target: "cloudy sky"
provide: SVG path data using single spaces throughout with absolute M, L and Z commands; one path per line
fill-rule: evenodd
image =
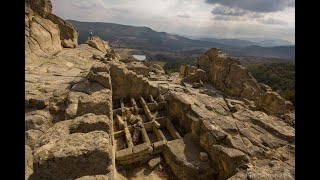
M 295 0 L 51 0 L 53 5 L 53 13 L 65 19 L 70 19 L 91 22 L 107 22 L 138 26 L 146 26 L 158 31 L 162 31 L 186 36 L 203 37 L 230 38 L 237 38 L 241 37 L 252 38 L 278 38 L 295 42 Z

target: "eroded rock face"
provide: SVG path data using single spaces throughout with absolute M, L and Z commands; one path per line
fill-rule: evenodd
M 165 72 L 163 68 L 156 64 L 154 64 L 151 62 L 141 62 L 137 60 L 133 60 L 129 62 L 127 61 L 121 60 L 121 61 L 126 63 L 126 66 L 128 70 L 132 70 L 134 72 L 138 75 L 143 75 L 144 77 L 148 77 L 150 80 L 151 75 L 155 75 L 152 77 L 163 75 L 165 74 Z
M 69 130 L 71 134 L 76 133 L 86 133 L 99 130 L 101 131 L 110 132 L 111 130 L 111 121 L 108 117 L 103 115 L 99 115 L 91 114 L 90 113 L 79 117 L 77 117 L 71 125 Z
M 78 101 L 80 96 L 84 96 L 87 94 L 80 92 L 70 92 L 66 101 L 65 120 L 66 119 L 72 119 L 76 117 L 78 106 Z
M 222 53 L 218 48 L 212 48 L 197 58 L 197 67 L 183 64 L 181 65 L 179 77 L 185 82 L 189 82 L 193 83 L 192 87 L 197 88 L 201 87 L 202 82 L 207 82 L 212 83 L 214 87 L 222 91 L 228 95 L 239 97 L 247 104 L 249 109 L 254 110 L 262 110 L 270 115 L 274 115 L 281 117 L 295 110 L 294 107 L 289 101 L 285 101 L 279 94 L 275 92 L 267 85 L 257 82 L 246 68 L 241 65 L 238 59 L 234 58 Z M 235 108 L 232 104 L 233 111 L 242 107 L 237 104 Z M 292 122 L 292 120 L 290 120 L 283 118 L 285 121 Z
M 25 145 L 25 179 L 28 179 L 29 177 L 33 172 L 33 156 L 31 148 L 27 145 Z
M 26 3 L 28 3 L 29 7 L 34 10 L 37 14 L 44 18 L 45 18 L 50 14 L 52 13 L 52 5 L 51 0 L 25 0 Z
M 38 130 L 29 130 L 25 132 L 25 144 L 29 146 L 32 150 L 33 148 L 35 143 L 44 133 L 42 131 Z
M 52 126 L 51 117 L 50 113 L 49 113 L 46 111 L 40 110 L 36 110 L 38 111 L 32 111 L 25 114 L 25 129 L 26 131 L 31 130 L 38 130 L 44 132 L 45 132 Z
M 102 86 L 102 85 L 97 82 L 91 82 L 87 80 L 87 81 L 82 82 L 75 84 L 71 89 L 73 94 L 73 92 L 80 92 L 82 93 L 91 95 L 92 94 L 95 92 L 105 89 L 106 88 Z
M 40 52 L 61 51 L 62 47 L 71 48 L 78 46 L 78 38 L 79 32 L 73 25 L 69 23 L 57 16 L 52 13 L 52 4 L 50 0 L 25 0 L 25 38 L 26 52 Z
M 107 53 L 105 55 L 103 59 L 104 62 L 116 61 L 121 60 L 121 58 L 119 54 L 115 53 L 114 49 L 111 49 L 108 43 L 108 42 L 105 41 L 106 45 L 107 43 L 106 50 L 107 48 Z
M 220 126 L 211 120 L 204 119 L 199 121 L 194 121 L 192 127 L 193 127 L 192 131 L 194 138 L 199 138 L 200 144 L 209 154 L 214 164 L 214 167 L 219 174 L 219 179 L 224 179 L 231 176 L 236 172 L 238 168 L 249 163 L 250 161 L 248 155 L 241 151 L 242 148 L 237 146 L 232 145 L 233 138 L 224 131 L 228 129 L 233 129 L 228 127 L 224 130 L 220 128 L 225 126 Z M 243 147 L 243 144 L 239 145 Z
M 53 92 L 53 97 L 50 98 L 49 109 L 50 114 L 53 116 L 53 121 L 54 123 L 58 121 L 64 120 L 65 118 L 66 103 L 66 99 L 69 93 L 69 90 L 60 89 Z
M 61 44 L 60 35 L 60 31 L 57 25 L 52 22 L 49 20 L 34 16 L 32 19 L 29 19 L 27 27 L 25 28 L 26 32 L 25 34 L 26 38 L 26 42 L 27 48 L 28 49 L 32 50 L 30 51 L 41 52 L 58 51 L 62 49 Z
M 142 63 L 149 68 L 150 69 L 152 69 L 150 70 L 156 74 L 156 75 L 165 74 L 165 71 L 164 70 L 160 65 L 152 63 L 153 62 L 146 61 Z
M 112 101 L 111 90 L 107 89 L 103 89 L 103 90 L 92 93 L 94 94 L 88 95 L 84 95 L 79 97 L 77 113 L 77 116 L 80 116 L 89 113 L 93 113 L 99 115 L 106 115 L 109 117 L 113 116 L 112 115 L 111 106 L 112 108 Z
M 99 50 L 104 53 L 105 53 L 109 52 L 107 51 L 110 50 L 110 46 L 109 46 L 108 42 L 107 42 L 103 40 L 98 37 L 94 37 L 92 40 L 88 40 L 86 43 L 90 46 Z
M 111 122 L 109 118 L 105 116 L 96 116 L 92 114 L 88 114 L 73 120 L 68 120 L 56 123 L 53 127 L 36 142 L 34 152 L 34 173 L 31 175 L 36 179 L 75 179 L 83 176 L 94 175 L 107 174 L 112 171 L 112 150 L 110 132 L 111 134 Z M 102 128 L 104 126 L 107 128 Z
M 212 101 L 216 101 L 214 104 L 222 104 L 223 100 L 219 102 L 216 96 L 198 95 L 185 95 L 176 92 L 172 92 L 167 95 L 169 113 L 174 119 L 178 119 L 181 126 L 183 126 L 188 132 L 192 132 L 192 136 L 208 154 L 210 159 L 213 163 L 213 169 L 218 172 L 217 179 L 225 179 L 233 176 L 240 170 L 246 172 L 252 172 L 252 169 L 247 169 L 253 166 L 258 168 L 253 170 L 254 173 L 258 173 L 256 169 L 263 168 L 267 171 L 273 172 L 277 171 L 275 167 L 271 167 L 267 164 L 273 158 L 279 158 L 280 153 L 285 155 L 280 163 L 290 163 L 294 158 L 294 153 L 286 147 L 290 147 L 295 140 L 294 129 L 277 117 L 270 116 L 263 112 L 249 110 L 243 101 L 227 99 L 225 103 L 222 107 L 228 108 L 231 104 L 235 110 L 227 109 L 224 110 L 232 114 L 231 116 L 218 108 L 219 106 L 215 107 L 208 103 Z M 293 174 L 294 165 L 285 166 L 290 171 L 291 177 Z M 242 108 L 235 108 L 236 104 Z M 248 177 L 246 173 L 244 177 Z
M 180 67 L 179 77 L 184 78 L 184 80 L 192 82 L 207 81 L 209 80 L 209 77 L 206 72 L 202 69 L 200 69 L 194 66 L 183 64 Z
M 90 70 L 90 71 L 87 76 L 88 80 L 90 80 L 92 82 L 97 82 L 104 87 L 108 89 L 110 89 L 112 88 L 111 83 L 111 78 L 109 68 L 108 66 L 102 63 L 96 63 L 98 64 L 94 64 Z
M 47 96 L 39 91 L 32 91 L 27 94 L 26 93 L 25 100 L 25 107 L 28 108 L 35 108 L 40 110 L 46 108 L 49 104 L 49 100 L 48 96 Z
M 291 112 L 289 111 L 294 109 L 294 107 L 291 102 L 287 101 L 281 97 L 278 93 L 269 91 L 269 92 L 264 93 L 258 98 L 256 102 L 257 106 L 266 112 L 271 115 L 276 115 L 280 116 L 281 114 L 285 114 Z
M 201 151 L 200 147 L 195 144 L 191 134 L 187 134 L 183 139 L 179 139 L 172 141 L 168 142 L 167 148 L 164 152 L 164 156 L 168 164 L 172 169 L 178 179 L 216 179 L 217 174 L 208 161 L 206 162 L 201 161 L 198 156 Z
M 134 71 L 136 74 L 145 76 L 146 78 L 148 75 L 150 71 L 151 73 L 151 69 L 150 69 L 142 63 L 140 62 L 131 62 L 133 63 L 129 63 L 127 66 L 128 69 Z
M 285 114 L 283 118 L 283 121 L 292 126 L 295 127 L 295 114 L 293 113 L 287 113 L 289 114 Z
M 200 69 L 202 69 L 207 73 L 209 77 L 209 81 L 212 82 L 215 87 L 219 89 L 232 95 L 249 99 L 255 100 L 262 92 L 258 83 L 252 76 L 247 69 L 240 65 L 240 63 L 238 59 L 222 54 L 220 50 L 215 48 L 212 48 L 202 55 L 197 59 L 197 63 Z
M 48 15 L 48 19 L 52 21 L 53 23 L 57 24 L 60 30 L 60 37 L 62 46 L 66 48 L 74 48 L 78 46 L 78 40 L 79 32 L 76 28 L 75 26 L 59 17 L 53 14 L 49 14 L 51 15 Z

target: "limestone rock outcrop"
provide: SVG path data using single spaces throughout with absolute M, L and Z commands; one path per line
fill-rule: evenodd
M 39 130 L 34 130 L 32 129 L 25 132 L 25 144 L 29 146 L 32 150 L 34 146 L 34 145 L 39 138 L 44 134 L 43 132 Z
M 147 62 L 147 61 L 142 62 L 138 60 L 132 60 L 128 61 L 125 59 L 120 59 L 120 61 L 126 63 L 126 66 L 128 70 L 132 70 L 134 72 L 138 75 L 142 75 L 145 77 L 151 78 L 151 75 L 156 76 L 164 75 L 165 73 L 164 69 L 158 65 L 151 62 Z
M 25 107 L 28 108 L 35 108 L 40 110 L 46 108 L 49 104 L 49 98 L 44 94 L 46 93 L 41 93 L 41 92 L 37 90 L 33 90 L 26 94 L 25 99 Z
M 62 19 L 56 15 L 52 14 L 52 4 L 50 0 L 25 0 L 25 38 L 26 52 L 40 52 L 61 51 L 62 47 L 73 48 L 78 46 L 78 39 L 79 31 L 71 24 Z
M 88 175 L 108 174 L 112 169 L 112 160 L 111 131 L 111 122 L 109 118 L 105 116 L 96 116 L 93 114 L 89 114 L 72 120 L 68 120 L 56 123 L 53 127 L 36 142 L 34 152 L 34 173 L 31 175 L 36 179 L 67 179 L 71 178 L 73 179 Z M 87 120 L 88 117 L 91 120 Z
M 25 0 L 26 3 L 28 3 L 28 7 L 29 7 L 33 10 L 40 16 L 44 18 L 45 18 L 50 14 L 52 13 L 52 5 L 51 0 Z
M 26 49 L 32 51 L 38 52 L 40 51 L 45 52 L 54 51 L 58 51 L 62 49 L 61 44 L 60 35 L 60 31 L 57 25 L 55 24 L 49 20 L 38 17 L 32 17 L 30 20 L 29 17 L 25 16 L 27 23 L 26 21 L 27 26 L 25 27 L 26 33 L 25 32 L 26 38 Z
M 256 80 L 245 67 L 240 64 L 239 60 L 222 53 L 218 48 L 212 48 L 197 58 L 197 67 L 184 64 L 181 65 L 179 77 L 184 81 L 192 82 L 194 88 L 199 88 L 201 83 L 199 82 L 207 82 L 213 84 L 214 87 L 229 95 L 240 97 L 251 110 L 261 110 L 271 115 L 276 115 L 277 117 L 281 117 L 295 110 L 294 107 L 290 102 L 283 99 L 279 94 L 275 92 L 267 85 L 257 82 Z M 238 109 L 241 106 L 237 105 Z M 232 110 L 234 108 L 232 104 Z
M 102 131 L 109 132 L 107 133 L 111 132 L 111 121 L 109 117 L 102 115 L 96 115 L 91 113 L 81 116 L 77 117 L 70 127 L 69 130 L 71 134 L 76 133 L 86 133 L 99 130 Z
M 80 116 L 89 113 L 93 113 L 99 115 L 107 115 L 109 118 L 112 114 L 111 108 L 112 104 L 111 98 L 112 98 L 111 94 L 111 90 L 107 89 L 103 89 L 103 90 L 92 93 L 94 94 L 80 96 L 79 99 L 77 112 L 77 116 Z
M 212 48 L 205 53 L 198 57 L 197 62 L 199 68 L 204 70 L 209 76 L 209 81 L 213 83 L 216 88 L 235 96 L 242 97 L 247 99 L 254 100 L 260 95 L 262 91 L 257 81 L 255 80 L 247 69 L 240 65 L 240 63 L 238 59 L 222 54 L 220 50 L 215 48 Z
M 294 129 L 290 126 L 276 117 L 268 115 L 260 111 L 252 111 L 246 108 L 237 111 L 230 116 L 222 111 L 219 112 L 217 107 L 212 108 L 208 108 L 210 101 L 217 101 L 216 97 L 204 95 L 186 95 L 176 92 L 171 92 L 166 97 L 168 102 L 169 114 L 179 121 L 174 123 L 182 125 L 188 132 L 192 132 L 193 137 L 209 155 L 213 163 L 214 170 L 218 172 L 217 179 L 225 179 L 236 174 L 239 171 L 251 171 L 250 166 L 256 166 L 263 161 L 267 162 L 274 157 L 279 158 L 280 153 L 286 154 L 286 158 L 281 160 L 279 163 L 283 164 L 287 162 L 292 165 L 286 166 L 290 172 L 292 177 L 294 166 L 291 162 L 293 159 L 291 150 L 284 148 L 286 146 L 291 146 L 295 140 Z M 272 167 L 267 167 L 267 171 L 277 171 Z M 262 166 L 269 165 L 261 163 Z M 226 108 L 227 102 L 225 105 L 221 104 Z M 274 151 L 274 155 L 269 153 Z M 256 170 L 252 170 L 257 174 Z M 256 161 L 256 158 L 261 159 Z M 219 102 L 214 103 L 218 104 Z
M 86 94 L 82 92 L 70 92 L 66 101 L 65 120 L 66 119 L 72 119 L 76 117 L 77 113 L 79 98 L 81 96 L 85 96 Z
M 139 75 L 144 75 L 142 76 L 147 77 L 149 73 L 150 72 L 151 72 L 150 68 L 149 68 L 142 63 L 140 62 L 131 62 L 133 63 L 129 63 L 127 66 L 128 69 L 133 71 L 134 72 Z
M 158 64 L 154 64 L 153 62 L 148 61 L 144 61 L 143 64 L 148 67 L 151 71 L 152 72 L 156 74 L 157 75 L 165 74 L 165 72 L 163 68 L 159 65 Z
M 74 47 L 78 46 L 78 40 L 79 32 L 76 28 L 75 26 L 59 17 L 53 14 L 49 14 L 48 17 L 48 19 L 52 21 L 53 23 L 57 24 L 60 30 L 60 37 L 62 46 L 66 48 L 76 48 Z
M 273 115 L 277 115 L 279 116 L 291 112 L 289 111 L 294 109 L 294 107 L 291 102 L 287 101 L 281 97 L 278 93 L 274 92 L 265 92 L 267 93 L 263 93 L 256 101 L 257 106 L 269 114 Z
M 31 148 L 29 146 L 25 145 L 25 179 L 29 179 L 29 177 L 33 172 L 33 156 Z
M 86 43 L 90 46 L 99 50 L 104 53 L 107 53 L 110 49 L 109 43 L 103 40 L 98 37 L 93 37 L 93 39 L 87 41 Z
M 105 41 L 104 42 L 106 45 L 107 52 L 104 57 L 103 60 L 104 62 L 108 61 L 106 62 L 115 61 L 121 60 L 121 59 L 120 55 L 115 52 L 114 49 L 110 48 L 109 43 Z
M 205 162 L 202 161 L 197 157 L 200 152 L 201 148 L 194 143 L 191 134 L 187 134 L 183 139 L 179 139 L 172 141 L 168 142 L 167 147 L 168 149 L 165 150 L 164 155 L 166 161 L 173 170 L 175 174 L 178 179 L 199 179 L 203 180 L 208 179 L 216 179 L 217 173 L 211 165 L 209 161 Z
M 38 130 L 44 132 L 46 132 L 52 125 L 51 119 L 51 115 L 46 111 L 40 110 L 35 110 L 37 111 L 32 111 L 25 114 L 25 129 L 26 131 L 31 130 Z
M 196 67 L 184 64 L 183 63 L 180 67 L 179 77 L 184 78 L 184 80 L 192 82 L 204 81 L 204 82 L 209 80 L 209 77 L 204 70 L 200 69 L 197 69 Z
M 110 74 L 109 67 L 108 67 L 102 63 L 103 64 L 99 63 L 100 64 L 94 64 L 91 69 L 87 76 L 88 80 L 90 80 L 92 82 L 97 82 L 104 87 L 108 89 L 111 89 L 111 79 Z

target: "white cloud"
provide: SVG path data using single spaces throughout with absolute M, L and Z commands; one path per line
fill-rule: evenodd
M 295 6 L 295 0 L 206 0 L 207 3 L 212 4 L 218 4 L 230 7 L 231 8 L 239 8 L 255 12 L 273 12 L 280 11 L 286 8 Z
M 218 5 L 219 6 L 215 6 L 211 12 L 211 13 L 216 15 L 233 16 L 242 16 L 249 13 L 249 12 L 240 8 L 231 8 L 226 6 Z
M 278 25 L 285 25 L 289 24 L 285 21 L 279 19 L 269 18 L 264 18 L 266 19 L 261 19 L 260 21 L 265 24 Z
M 288 8 L 288 7 L 278 11 L 265 13 L 250 11 L 242 8 L 226 6 L 221 10 L 214 10 L 217 4 L 207 4 L 205 0 L 124 0 L 52 0 L 53 8 L 53 13 L 65 19 L 71 19 L 83 21 L 102 22 L 108 22 L 139 26 L 146 26 L 158 31 L 165 31 L 171 33 L 193 36 L 203 36 L 223 38 L 244 37 L 257 37 L 280 38 L 294 42 L 295 28 L 295 18 L 294 7 Z
M 185 18 L 190 18 L 190 15 L 184 12 L 178 12 L 177 15 L 178 17 Z

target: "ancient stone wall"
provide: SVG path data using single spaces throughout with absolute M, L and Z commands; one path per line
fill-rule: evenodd
M 142 75 L 138 75 L 134 72 L 127 69 L 124 63 L 120 62 L 116 63 L 112 63 L 110 66 L 110 74 L 112 79 L 112 83 L 113 95 L 115 98 L 134 97 L 142 96 L 145 97 L 151 95 L 154 97 L 158 97 L 159 94 L 158 87 L 150 84 L 147 78 Z

